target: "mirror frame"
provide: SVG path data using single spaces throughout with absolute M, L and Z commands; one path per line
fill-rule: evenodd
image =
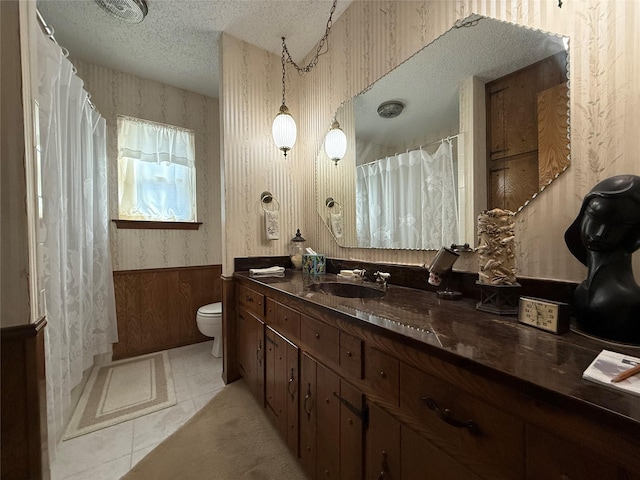
M 487 200 L 486 141 L 486 128 L 483 122 L 481 134 L 474 129 L 473 120 L 468 113 L 473 108 L 472 104 L 459 106 L 459 133 L 465 139 L 459 143 L 462 156 L 466 161 L 462 167 L 458 165 L 459 205 L 459 221 L 466 236 L 460 239 L 460 244 L 467 243 L 474 247 L 476 242 L 476 219 L 479 213 L 486 210 Z M 316 186 L 316 210 L 322 221 L 338 245 L 343 248 L 379 249 L 384 250 L 420 250 L 407 248 L 368 247 L 358 246 L 355 236 L 355 209 L 345 209 L 335 192 L 341 188 L 328 188 L 334 186 L 351 182 L 353 186 L 353 197 L 355 201 L 355 174 L 351 175 L 342 169 L 336 168 L 326 155 L 321 144 L 316 159 Z M 563 42 L 566 55 L 567 86 L 569 87 L 570 57 L 569 52 L 569 38 L 564 35 L 509 22 L 478 14 L 472 14 L 456 21 L 452 27 L 424 46 L 357 94 L 343 102 L 338 108 L 336 114 L 348 103 L 371 90 L 379 80 L 388 76 L 425 50 L 432 46 L 448 33 L 456 29 L 487 19 L 510 26 L 516 27 Z M 327 198 L 331 198 L 342 210 L 345 224 L 353 223 L 353 240 L 343 240 L 344 236 L 338 238 L 331 227 L 329 217 L 330 212 L 326 204 Z M 515 213 L 519 213 L 549 185 L 571 165 L 570 141 L 571 137 L 570 118 L 570 105 L 568 101 L 567 106 L 567 145 L 568 149 L 567 164 L 546 184 L 541 186 Z M 355 171 L 355 142 L 351 139 L 348 143 L 347 153 L 341 163 L 351 155 Z M 460 102 L 473 102 L 469 95 L 460 94 Z M 472 158 L 484 158 L 482 165 L 471 164 Z M 484 84 L 493 79 L 481 82 L 482 95 L 484 96 Z M 340 121 L 342 128 L 350 122 Z M 323 189 L 320 184 L 322 180 L 326 183 Z M 467 186 L 461 194 L 461 185 Z M 350 132 L 346 131 L 348 138 Z

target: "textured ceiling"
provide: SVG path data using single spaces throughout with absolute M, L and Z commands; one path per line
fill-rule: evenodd
M 217 98 L 219 82 L 218 65 L 218 42 L 221 32 L 225 32 L 261 48 L 279 55 L 281 51 L 281 37 L 286 37 L 288 48 L 295 61 L 299 62 L 313 49 L 324 34 L 333 0 L 147 0 L 149 14 L 140 24 L 129 24 L 110 16 L 92 0 L 37 0 L 37 7 L 47 23 L 54 28 L 56 41 L 70 52 L 72 57 Z M 352 0 L 339 0 L 333 18 L 334 22 L 348 6 Z
M 437 132 L 449 127 L 456 131 L 459 123 L 459 88 L 468 77 L 476 77 L 484 83 L 501 77 L 565 49 L 564 39 L 560 36 L 477 15 L 473 15 L 463 22 L 472 26 L 451 29 L 398 67 L 373 84 L 366 92 L 355 97 L 356 135 L 359 141 L 371 142 L 393 148 L 424 136 L 424 132 Z M 392 119 L 381 118 L 376 114 L 379 104 L 392 100 L 401 101 L 406 107 L 401 115 Z M 474 19 L 480 19 L 477 23 L 468 23 Z

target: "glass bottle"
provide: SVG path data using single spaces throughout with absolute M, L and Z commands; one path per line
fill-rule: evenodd
M 302 237 L 299 229 L 298 228 L 296 234 L 290 241 L 289 252 L 291 261 L 295 269 L 301 269 L 302 265 L 302 256 L 305 252 L 306 240 Z

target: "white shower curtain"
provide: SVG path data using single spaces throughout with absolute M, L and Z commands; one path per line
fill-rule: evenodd
M 38 242 L 41 282 L 44 292 L 47 323 L 45 349 L 49 444 L 51 457 L 55 456 L 55 448 L 71 412 L 71 390 L 81 382 L 85 370 L 92 366 L 94 355 L 107 353 L 117 338 L 114 292 L 109 240 L 106 141 L 106 122 L 90 105 L 82 81 L 75 74 L 74 68 L 56 44 L 42 34 L 38 36 L 38 100 L 40 176 Z
M 457 191 L 453 165 L 452 144 L 444 140 L 433 156 L 421 149 L 400 154 L 357 167 L 356 192 L 356 225 L 358 245 L 362 247 L 425 249 L 435 249 L 457 243 L 458 233 Z

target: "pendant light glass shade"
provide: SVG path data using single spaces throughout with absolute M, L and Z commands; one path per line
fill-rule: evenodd
M 295 121 L 289 112 L 288 108 L 283 104 L 280 108 L 279 114 L 275 118 L 272 127 L 272 133 L 275 144 L 283 152 L 286 157 L 288 151 L 292 148 L 295 143 L 297 135 L 297 129 Z
M 340 127 L 337 121 L 334 121 L 330 129 L 325 138 L 325 151 L 328 157 L 337 165 L 338 161 L 344 157 L 347 147 L 347 140 L 345 134 Z

